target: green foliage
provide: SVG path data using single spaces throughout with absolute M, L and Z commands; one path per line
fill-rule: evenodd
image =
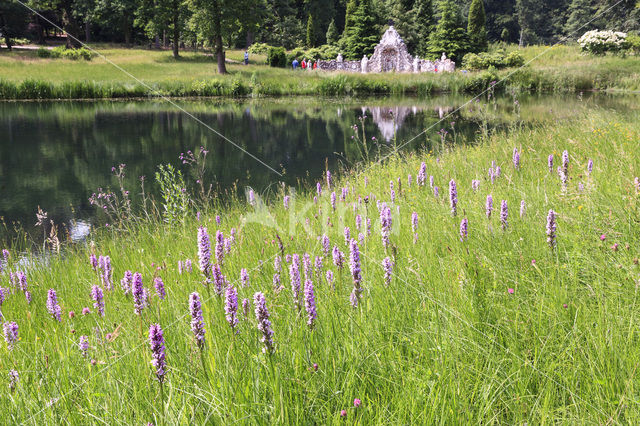
M 508 29 L 507 28 L 503 28 L 502 33 L 501 31 L 500 39 L 505 42 L 509 41 L 510 37 L 510 34 Z
M 427 51 L 427 56 L 433 59 L 439 58 L 443 52 L 450 58 L 457 62 L 469 51 L 469 42 L 466 30 L 463 26 L 462 19 L 459 8 L 453 0 L 440 0 L 438 4 L 438 9 L 440 17 L 436 26 L 429 39 L 429 45 Z
M 267 54 L 268 51 L 271 46 L 265 43 L 254 43 L 249 46 L 248 51 L 251 54 Z
M 308 50 L 304 54 L 307 58 L 328 60 L 335 59 L 340 52 L 336 46 L 330 45 L 324 45 Z
M 640 55 L 640 35 L 631 33 L 627 35 L 627 37 L 626 41 L 628 45 L 630 51 L 637 55 Z
M 469 37 L 470 48 L 475 52 L 481 52 L 486 51 L 488 46 L 486 26 L 486 18 L 483 0 L 473 0 L 470 6 L 468 20 L 467 32 Z
M 279 67 L 283 68 L 287 66 L 287 58 L 284 47 L 270 47 L 268 51 L 267 58 L 267 64 L 272 67 Z
M 159 184 L 163 201 L 163 215 L 164 221 L 172 225 L 181 222 L 185 217 L 189 208 L 189 198 L 186 191 L 186 186 L 181 171 L 177 170 L 170 164 L 158 165 L 158 170 L 155 175 L 156 181 Z
M 331 45 L 335 45 L 338 43 L 339 39 L 339 35 L 336 27 L 335 20 L 332 20 L 329 25 L 326 35 L 327 44 Z
M 306 38 L 306 46 L 311 48 L 315 46 L 316 40 L 313 18 L 311 14 L 309 14 L 308 17 L 307 21 Z
M 345 29 L 345 33 L 341 41 L 341 46 L 345 59 L 352 59 L 350 60 L 360 59 L 365 55 L 371 55 L 375 46 L 379 41 L 380 35 L 375 13 L 372 6 L 371 0 L 360 0 L 359 4 L 357 8 L 350 18 L 350 25 Z
M 64 46 L 58 46 L 50 50 L 43 48 L 38 48 L 37 55 L 42 58 L 55 58 L 72 60 L 76 60 L 83 59 L 88 61 L 91 60 L 93 55 L 91 51 L 83 47 L 79 48 L 74 48 L 70 49 Z
M 517 67 L 524 64 L 524 57 L 517 51 L 512 51 L 507 54 L 502 50 L 498 50 L 490 53 L 486 52 L 482 52 L 478 54 L 473 53 L 469 53 L 464 56 L 462 63 L 462 67 L 465 69 L 475 70 L 486 69 L 490 67 L 494 67 L 498 69 L 506 67 Z
M 413 11 L 413 21 L 414 25 L 413 30 L 417 39 L 416 49 L 416 53 L 424 57 L 428 50 L 429 37 L 434 25 L 433 7 L 432 0 L 415 0 Z

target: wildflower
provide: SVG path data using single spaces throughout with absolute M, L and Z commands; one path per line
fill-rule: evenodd
M 14 346 L 18 339 L 18 330 L 19 328 L 16 322 L 5 322 L 3 325 L 4 334 L 5 340 L 7 344 L 9 350 L 13 350 Z
M 84 307 L 82 311 L 82 315 L 85 316 L 91 313 L 90 309 L 88 307 Z
M 121 287 L 126 295 L 130 293 L 131 291 L 132 284 L 133 280 L 133 274 L 130 270 L 126 270 L 128 271 L 125 271 L 124 276 L 120 282 L 121 283 Z
M 278 289 L 280 287 L 281 281 L 280 274 L 276 272 L 273 276 L 272 283 L 273 283 L 273 287 L 274 289 Z
M 334 246 L 332 254 L 334 265 L 341 269 L 342 269 L 344 261 L 344 256 L 337 246 Z
M 330 200 L 332 209 L 335 211 L 336 207 L 336 195 L 335 191 L 331 193 Z
M 151 324 L 149 331 L 149 338 L 150 348 L 152 352 L 152 359 L 151 363 L 155 368 L 155 373 L 158 380 L 161 384 L 164 382 L 166 371 L 166 363 L 165 344 L 162 329 L 159 324 Z
M 17 271 L 13 276 L 15 280 L 15 284 L 17 284 L 18 289 L 23 292 L 23 293 L 27 291 L 28 287 L 27 278 L 25 273 L 21 271 Z
M 587 175 L 590 176 L 592 172 L 593 168 L 593 163 L 592 159 L 590 159 L 588 160 L 587 169 Z
M 26 291 L 24 292 L 25 298 L 28 304 L 30 304 L 32 299 L 31 294 L 29 291 Z
M 553 164 L 554 158 L 553 154 L 550 154 L 548 157 L 548 169 L 549 173 L 552 173 L 553 171 Z
M 329 238 L 326 234 L 322 236 L 322 241 L 323 253 L 324 257 L 329 256 L 331 249 L 330 244 L 330 240 Z
M 639 177 L 635 177 L 634 180 L 634 186 L 637 194 L 638 193 L 640 192 L 640 179 Z
M 382 262 L 382 266 L 384 271 L 384 281 L 386 286 L 389 286 L 391 282 L 392 275 L 393 269 L 394 264 L 390 257 L 385 257 Z
M 184 262 L 184 270 L 187 272 L 191 273 L 192 271 L 192 262 L 190 259 L 186 259 Z
M 330 171 L 328 169 L 326 172 L 326 177 L 327 189 L 329 190 L 331 189 L 332 179 L 332 175 Z
M 478 190 L 479 188 L 480 181 L 475 179 L 473 180 L 472 181 L 472 189 L 474 192 Z
M 606 239 L 606 234 L 601 234 L 600 236 L 600 240 L 603 241 Z
M 366 221 L 367 235 L 371 235 L 371 219 L 369 218 L 367 218 Z
M 434 188 L 434 178 L 432 174 L 429 178 L 430 186 L 432 188 Z
M 581 181 L 578 185 L 578 190 L 579 192 L 583 192 L 584 190 L 584 186 L 582 182 Z
M 350 228 L 345 226 L 343 232 L 344 234 L 345 244 L 346 246 L 349 242 L 351 238 L 350 235 Z
M 305 309 L 307 313 L 307 324 L 311 330 L 313 329 L 315 320 L 317 316 L 316 308 L 316 304 L 314 294 L 314 289 L 313 284 L 311 280 L 307 279 L 304 285 L 304 289 Z
M 224 236 L 222 232 L 218 230 L 217 229 L 216 234 L 215 255 L 216 261 L 221 267 L 223 266 L 224 258 L 224 250 L 225 246 L 224 241 Z
M 418 238 L 418 234 L 417 230 L 418 224 L 418 216 L 417 212 L 414 211 L 412 214 L 411 219 L 412 232 L 414 233 L 414 244 L 417 242 Z
M 468 222 L 467 218 L 463 218 L 460 224 L 460 241 L 465 241 L 463 240 L 467 239 L 468 233 Z
M 359 398 L 355 398 L 354 401 L 354 407 L 356 408 L 360 407 L 361 403 L 361 400 Z
M 356 229 L 359 231 L 361 231 L 362 225 L 362 217 L 359 213 L 355 218 Z
M 82 356 L 86 358 L 88 354 L 89 345 L 88 336 L 85 335 L 81 335 L 78 344 L 79 349 L 80 349 Z
M 457 189 L 455 181 L 452 179 L 449 184 L 450 205 L 451 211 L 452 216 L 456 216 L 457 212 Z
M 514 147 L 513 154 L 513 158 L 512 158 L 515 169 L 519 169 L 520 165 L 520 154 L 518 151 L 517 147 Z
M 112 287 L 112 273 L 111 260 L 109 256 L 100 256 L 98 263 L 98 267 L 100 268 L 102 272 L 100 276 L 103 285 L 107 291 L 111 291 Z
M 225 312 L 227 321 L 231 327 L 234 332 L 237 332 L 235 328 L 238 322 L 237 315 L 238 304 L 237 297 L 237 291 L 233 285 L 229 285 L 226 290 L 225 295 Z
M 93 285 L 91 292 L 91 296 L 94 301 L 94 307 L 97 311 L 100 316 L 104 317 L 104 306 L 103 292 L 101 288 L 97 285 Z
M 9 381 L 10 389 L 13 393 L 14 392 L 16 386 L 19 381 L 19 375 L 17 371 L 13 369 L 9 371 Z
M 567 150 L 565 150 L 562 155 L 562 169 L 564 176 L 568 176 L 569 159 L 569 155 Z
M 269 320 L 269 314 L 267 309 L 265 296 L 260 292 L 254 293 L 254 302 L 256 319 L 258 324 L 257 328 L 262 334 L 261 342 L 264 344 L 263 353 L 269 353 L 273 352 L 273 332 L 271 328 L 271 323 Z
M 142 311 L 146 306 L 146 293 L 144 289 L 142 281 L 142 277 L 140 273 L 136 273 L 133 275 L 132 292 L 133 299 L 134 305 L 134 313 L 137 315 L 141 315 Z
M 611 247 L 612 250 L 614 251 L 618 251 L 618 247 L 619 247 L 618 243 L 614 243 Z
M 434 195 L 436 198 L 439 197 L 439 189 L 436 185 L 434 188 L 433 186 Z
M 220 215 L 216 215 L 215 220 L 217 225 L 220 225 L 221 223 L 221 217 Z
M 556 247 L 556 214 L 553 210 L 549 210 L 547 218 L 547 228 L 546 226 L 547 241 L 549 245 L 552 249 Z
M 221 272 L 220 266 L 218 264 L 214 264 L 212 270 L 212 275 L 214 287 L 214 291 L 217 296 L 222 296 L 223 292 L 223 289 L 225 285 L 226 279 L 224 275 Z
M 493 167 L 492 167 L 488 169 L 488 175 L 491 182 L 493 184 L 495 179 L 495 175 Z
M 189 297 L 189 306 L 191 317 L 191 329 L 194 335 L 197 344 L 200 349 L 202 349 L 204 345 L 205 341 L 205 331 L 200 297 L 197 292 L 193 292 Z
M 97 256 L 96 258 L 95 254 L 91 254 L 90 257 L 90 263 L 94 271 L 97 271 L 98 261 Z
M 315 275 L 319 278 L 321 278 L 322 274 L 323 266 L 323 258 L 320 256 L 316 256 L 314 261 Z
M 508 293 L 510 294 L 514 294 L 515 290 L 512 288 L 508 288 Z
M 382 243 L 386 250 L 390 243 L 389 239 L 391 232 L 392 228 L 392 224 L 391 209 L 387 207 L 386 203 L 382 203 L 380 211 L 381 231 Z
M 347 416 L 347 411 L 343 409 L 342 411 L 341 409 L 340 416 L 344 418 L 345 417 Z
M 411 187 L 412 183 L 412 175 L 410 174 L 408 174 L 407 181 L 407 186 L 410 187 Z
M 248 198 L 250 206 L 255 204 L 255 195 L 253 190 L 251 188 L 248 193 Z
M 249 277 L 248 272 L 246 268 L 242 268 L 240 272 L 240 280 L 242 284 L 242 287 L 247 287 L 249 284 Z
M 417 176 L 416 181 L 419 186 L 423 186 L 425 184 L 426 176 L 426 163 L 422 162 L 419 170 Z
M 289 195 L 285 195 L 283 199 L 283 205 L 286 210 L 290 209 L 289 208 L 290 201 L 290 197 Z
M 73 311 L 69 311 L 68 315 L 70 319 L 73 319 L 75 316 L 75 312 Z
M 320 182 L 317 182 L 316 188 L 317 192 L 317 196 L 320 197 L 322 193 L 322 186 Z
M 56 291 L 53 289 L 49 289 L 48 292 L 47 304 L 46 304 L 48 311 L 52 316 L 56 320 L 60 322 L 61 320 L 61 309 L 58 303 Z
M 353 238 L 350 243 L 350 269 L 353 281 L 354 286 L 353 293 L 358 301 L 359 301 L 362 290 L 361 285 L 362 278 L 361 274 L 360 255 L 357 241 Z
M 508 209 L 507 202 L 506 200 L 502 200 L 501 204 L 500 219 L 503 231 L 504 229 L 505 231 L 508 225 L 507 221 L 508 217 Z
M 501 167 L 499 166 L 498 165 L 495 169 L 495 176 L 496 178 L 501 176 Z
M 210 264 L 211 250 L 209 237 L 206 227 L 202 226 L 198 228 L 198 249 L 199 263 L 200 269 L 205 278 L 209 279 L 211 272 L 211 262 Z
M 521 200 L 520 207 L 520 217 L 522 218 L 525 216 L 526 212 L 526 204 L 524 200 Z
M 299 266 L 299 254 L 294 254 L 289 270 L 292 292 L 293 297 L 296 308 L 300 311 L 301 307 L 300 296 L 301 282 Z
M 489 194 L 486 199 L 485 208 L 487 218 L 490 219 L 493 208 L 493 201 L 492 196 L 493 195 Z
M 332 271 L 331 270 L 327 270 L 326 273 L 326 278 L 328 285 L 332 287 L 333 288 L 334 279 L 334 275 Z
M 164 300 L 166 296 L 166 293 L 164 283 L 161 277 L 156 277 L 154 280 L 154 288 L 155 286 L 157 296 L 162 300 Z

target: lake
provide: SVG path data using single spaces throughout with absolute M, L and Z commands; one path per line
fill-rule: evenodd
M 111 168 L 126 163 L 124 183 L 133 195 L 140 193 L 140 177 L 145 176 L 146 191 L 154 195 L 158 191 L 154 176 L 159 164 L 170 163 L 183 172 L 188 187 L 195 187 L 196 174 L 179 160 L 179 155 L 188 151 L 198 152 L 201 146 L 208 150 L 204 180 L 222 192 L 233 187 L 239 192 L 249 185 L 259 193 L 278 181 L 298 185 L 321 176 L 326 166 L 334 171 L 364 160 L 352 127 L 356 123 L 363 134 L 359 118 L 365 116 L 364 125 L 365 136 L 373 152 L 386 152 L 411 140 L 402 150 L 430 149 L 436 152 L 452 145 L 474 143 L 488 133 L 546 121 L 568 119 L 590 108 L 605 108 L 623 111 L 638 98 L 604 94 L 580 95 L 507 97 L 465 103 L 470 98 L 458 96 L 346 99 L 310 98 L 179 100 L 180 106 L 283 175 L 278 175 L 195 120 L 164 101 L 28 102 L 0 102 L 0 216 L 5 224 L 0 229 L 0 242 L 21 236 L 34 241 L 42 237 L 34 227 L 38 206 L 56 223 L 66 225 L 73 240 L 82 240 L 93 226 L 104 223 L 104 219 L 89 202 L 89 197 L 99 188 L 118 188 Z

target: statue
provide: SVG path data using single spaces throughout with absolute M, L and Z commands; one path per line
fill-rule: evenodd
M 366 55 L 364 55 L 361 61 L 361 72 L 363 73 L 367 73 L 368 69 L 368 59 Z
M 339 53 L 336 59 L 337 62 L 343 62 L 343 58 L 341 54 Z
M 420 71 L 420 62 L 418 57 L 415 57 L 413 63 L 413 72 L 415 73 L 419 73 Z
M 443 52 L 441 57 L 441 61 L 445 61 L 447 58 L 444 52 Z

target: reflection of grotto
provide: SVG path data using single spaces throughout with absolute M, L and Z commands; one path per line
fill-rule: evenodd
M 383 138 L 388 142 L 392 140 L 407 118 L 410 114 L 415 116 L 419 112 L 424 109 L 414 106 L 400 106 L 398 107 L 363 107 L 363 115 L 368 110 L 373 121 L 377 126 Z M 434 109 L 440 119 L 441 118 L 453 111 L 453 107 L 448 106 L 444 107 L 439 106 Z

